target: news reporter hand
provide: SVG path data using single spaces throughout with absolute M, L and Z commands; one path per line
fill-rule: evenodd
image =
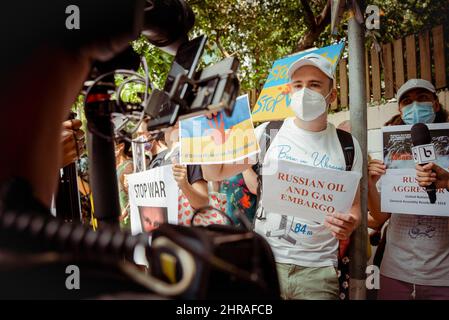
M 386 173 L 386 166 L 381 160 L 373 159 L 369 161 L 368 166 L 369 182 L 371 185 L 375 185 L 380 178 L 380 177 Z
M 416 166 L 417 174 L 417 179 L 418 183 L 421 187 L 425 187 L 430 185 L 434 182 L 437 189 L 449 188 L 449 172 L 445 170 L 436 164 L 431 162 L 425 165 L 421 165 L 417 164 Z
M 357 217 L 350 213 L 335 213 L 327 215 L 325 219 L 324 224 L 331 232 L 333 236 L 339 240 L 344 240 L 348 239 L 352 233 L 356 228 L 359 222 Z
M 174 164 L 172 167 L 172 170 L 174 178 L 180 188 L 182 188 L 189 184 L 187 176 L 187 167 L 183 165 L 178 164 Z
M 61 142 L 63 146 L 62 150 L 63 154 L 62 157 L 63 161 L 62 166 L 64 167 L 73 162 L 77 160 L 78 156 L 81 156 L 85 151 L 85 144 L 84 131 L 80 129 L 82 122 L 77 119 L 72 120 L 68 120 L 63 122 L 63 129 L 61 135 Z

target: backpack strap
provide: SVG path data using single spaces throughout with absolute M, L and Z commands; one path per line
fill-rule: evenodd
M 259 160 L 257 164 L 253 166 L 253 168 L 258 175 L 260 175 L 263 162 L 267 151 L 282 125 L 284 121 L 273 121 L 269 122 L 264 131 L 259 141 L 260 148 L 261 152 L 259 154 L 258 158 Z
M 340 239 L 339 243 L 338 266 L 338 270 L 340 271 L 340 275 L 338 279 L 339 283 L 340 294 L 341 299 L 348 300 L 349 296 L 347 288 L 344 284 L 349 277 L 349 267 L 343 258 L 347 255 L 347 250 L 349 246 L 350 240 L 346 243 Z M 351 171 L 352 169 L 355 156 L 354 142 L 351 134 L 347 132 L 340 129 L 336 129 L 338 138 L 340 142 L 343 152 L 346 166 L 345 171 Z
M 355 156 L 354 142 L 351 134 L 345 131 L 340 129 L 336 129 L 338 138 L 340 142 L 343 152 L 345 160 L 346 167 L 345 170 L 347 171 L 351 171 L 352 169 Z
M 258 163 L 253 166 L 253 169 L 257 175 L 258 184 L 257 191 L 257 205 L 259 205 L 261 196 L 263 179 L 261 170 L 264 160 L 267 151 L 275 137 L 279 131 L 284 122 L 282 119 L 278 121 L 273 121 L 269 122 L 264 131 L 259 141 L 261 151 L 258 158 Z M 254 228 L 254 223 L 256 219 L 254 219 L 253 224 Z M 263 209 L 261 209 L 262 214 Z

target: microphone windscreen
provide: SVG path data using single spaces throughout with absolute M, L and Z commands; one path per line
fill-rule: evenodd
M 430 132 L 426 124 L 422 123 L 417 123 L 412 126 L 411 131 L 411 135 L 413 146 L 423 145 L 426 144 L 430 144 L 431 142 L 431 137 Z

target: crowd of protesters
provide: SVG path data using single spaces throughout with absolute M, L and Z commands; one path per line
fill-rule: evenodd
M 267 212 L 263 207 L 260 200 L 264 191 L 261 187 L 260 170 L 254 163 L 262 165 L 281 159 L 280 146 L 289 145 L 289 159 L 302 164 L 336 170 L 349 170 L 361 173 L 364 155 L 368 157 L 368 226 L 382 240 L 377 252 L 375 262 L 381 269 L 379 299 L 449 299 L 449 219 L 445 217 L 424 216 L 417 214 L 400 214 L 380 211 L 380 179 L 387 170 L 383 162 L 362 154 L 358 141 L 350 135 L 349 122 L 344 122 L 337 128 L 328 121 L 328 107 L 336 99 L 335 78 L 332 66 L 328 60 L 319 55 L 309 54 L 292 64 L 288 72 L 291 90 L 291 107 L 296 115 L 279 123 L 277 133 L 266 150 L 254 159 L 249 158 L 243 163 L 204 165 L 183 165 L 179 163 L 179 123 L 157 134 L 143 130 L 137 134 L 143 137 L 147 169 L 170 165 L 175 180 L 179 188 L 179 224 L 187 225 L 191 223 L 185 213 L 211 206 L 222 211 L 237 225 L 241 222 L 236 216 L 236 211 L 243 213 L 253 225 L 255 231 L 264 236 L 273 250 L 283 299 L 347 299 L 347 278 L 341 279 L 342 260 L 352 234 L 360 223 L 361 215 L 359 190 L 349 211 L 329 214 L 323 224 L 286 215 L 281 212 Z M 438 100 L 434 86 L 428 81 L 421 79 L 410 79 L 397 92 L 398 114 L 384 125 L 412 125 L 419 122 L 428 124 L 447 122 L 449 117 Z M 132 137 L 122 133 L 116 142 L 116 158 L 122 228 L 129 227 L 129 206 L 127 176 L 134 172 L 131 145 Z M 438 188 L 448 188 L 448 172 L 432 163 L 425 166 L 417 166 L 418 183 L 423 187 L 436 182 Z M 269 232 L 278 229 L 282 219 L 287 221 L 286 225 L 300 224 L 308 226 L 309 233 L 292 232 L 294 241 L 288 241 L 281 237 L 268 237 Z M 339 137 L 343 132 L 350 137 L 352 148 L 352 162 L 348 164 Z M 73 122 L 64 125 L 63 139 L 79 134 L 80 122 Z M 65 151 L 64 164 L 71 161 L 83 151 L 84 140 L 79 136 L 77 153 Z M 267 122 L 256 127 L 255 133 L 260 145 L 271 125 Z M 317 165 L 310 157 L 314 151 L 327 156 L 328 161 Z M 419 236 L 412 236 L 410 230 L 417 227 L 424 227 L 432 231 Z M 67 150 L 73 150 L 73 141 L 69 139 Z M 204 224 L 214 224 L 216 220 L 205 220 Z M 226 219 L 219 223 L 228 223 Z

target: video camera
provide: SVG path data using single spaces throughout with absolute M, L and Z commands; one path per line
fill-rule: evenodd
M 29 47 L 51 44 L 58 49 L 62 47 L 86 52 L 96 60 L 94 74 L 85 90 L 85 109 L 87 118 L 90 183 L 99 230 L 94 231 L 82 224 L 70 223 L 50 216 L 48 209 L 34 197 L 31 185 L 25 179 L 15 179 L 0 186 L 0 248 L 8 253 L 0 265 L 1 297 L 20 297 L 83 298 L 118 292 L 135 292 L 147 294 L 149 290 L 163 296 L 186 298 L 236 297 L 236 291 L 244 298 L 258 296 L 278 298 L 279 291 L 273 257 L 270 248 L 263 238 L 248 230 L 239 230 L 229 227 L 204 229 L 164 225 L 153 236 L 150 248 L 148 234 L 132 236 L 118 229 L 119 204 L 114 149 L 114 132 L 120 130 L 112 124 L 113 113 L 127 116 L 140 112 L 139 122 L 148 117 L 148 129 L 172 125 L 181 118 L 223 109 L 231 115 L 239 87 L 235 74 L 239 61 L 231 57 L 200 71 L 196 70 L 206 42 L 204 35 L 188 42 L 187 34 L 194 24 L 193 11 L 181 0 L 130 0 L 115 2 L 108 0 L 89 1 L 85 0 L 61 0 L 57 2 L 49 1 L 50 14 L 59 18 L 44 20 L 40 14 L 43 10 L 41 2 L 30 10 L 30 1 L 12 3 L 15 8 L 12 12 L 35 14 L 42 23 L 29 22 L 26 18 L 13 22 L 19 33 L 10 32 L 20 40 L 29 29 L 33 34 Z M 145 77 L 136 72 L 140 59 L 129 46 L 129 41 L 136 39 L 140 33 L 145 35 L 150 42 L 176 55 L 163 90 L 156 90 L 150 85 L 146 63 L 142 58 Z M 120 91 L 123 86 L 116 87 L 114 80 L 116 74 L 126 75 L 124 82 L 136 81 L 145 84 L 145 93 L 140 105 L 120 104 Z M 79 293 L 60 286 L 66 276 L 66 265 L 82 267 L 85 284 Z M 72 33 L 60 28 L 64 24 L 62 10 L 68 4 L 79 7 L 81 15 L 81 29 Z M 177 283 L 172 284 L 163 280 L 163 269 L 157 258 L 168 255 L 175 259 Z M 134 264 L 136 253 L 151 259 L 155 275 L 146 275 L 138 270 Z M 17 50 L 21 45 L 11 41 L 16 47 L 11 52 L 23 52 L 23 55 L 32 54 L 32 50 Z M 227 261 L 235 261 L 235 242 L 239 245 L 238 250 L 244 252 L 234 264 Z M 100 24 L 96 17 L 102 17 Z M 118 99 L 112 99 L 115 92 Z
M 233 108 L 239 89 L 239 83 L 236 77 L 235 73 L 238 67 L 238 63 L 237 59 L 232 57 L 227 58 L 216 64 L 197 72 L 196 69 L 206 43 L 206 36 L 200 36 L 188 42 L 183 43 L 178 50 L 170 70 L 163 91 L 154 89 L 148 102 L 145 107 L 145 113 L 151 117 L 148 125 L 149 129 L 174 125 L 179 117 L 181 119 L 210 112 L 224 109 L 227 115 L 232 115 Z
M 144 117 L 150 131 L 174 125 L 177 120 L 224 109 L 228 116 L 232 114 L 233 108 L 239 89 L 239 83 L 236 74 L 240 62 L 234 57 L 229 57 L 214 65 L 209 66 L 201 70 L 197 70 L 207 40 L 206 36 L 202 35 L 190 41 L 187 34 L 193 26 L 195 18 L 191 8 L 182 0 L 159 1 L 152 0 L 146 2 L 141 34 L 147 38 L 150 43 L 175 56 L 163 88 L 157 89 L 151 84 L 146 63 L 129 47 L 112 59 L 95 63 L 90 81 L 86 82 L 86 103 L 96 100 L 87 96 L 92 92 L 98 94 L 98 90 L 92 91 L 94 86 L 101 85 L 103 93 L 115 91 L 117 100 L 116 105 L 110 105 L 116 132 L 120 131 L 127 122 L 136 122 L 140 124 Z M 125 85 L 132 82 L 142 83 L 146 88 L 141 103 L 124 103 L 120 101 L 121 93 Z M 115 89 L 114 80 L 114 74 L 122 74 L 127 78 L 119 87 Z M 146 75 L 141 75 L 136 72 L 139 67 L 140 61 Z M 141 116 L 133 117 L 137 112 Z
M 140 28 L 141 32 L 151 43 L 172 54 L 176 54 L 164 86 L 161 90 L 154 88 L 150 81 L 149 72 L 145 58 L 140 58 L 130 46 L 111 59 L 97 61 L 94 65 L 93 72 L 95 79 L 91 78 L 87 83 L 85 94 L 85 109 L 88 132 L 88 151 L 90 167 L 90 179 L 93 192 L 97 220 L 101 223 L 117 225 L 120 208 L 117 193 L 118 188 L 115 169 L 114 138 L 128 124 L 132 124 L 131 134 L 135 133 L 140 125 L 145 121 L 150 131 L 174 125 L 178 119 L 194 116 L 224 109 L 229 116 L 232 112 L 240 88 L 236 73 L 239 63 L 235 57 L 229 57 L 214 65 L 207 67 L 202 70 L 197 70 L 206 42 L 206 36 L 201 36 L 189 41 L 187 34 L 194 25 L 194 15 L 192 9 L 182 0 L 148 0 L 143 11 L 143 19 Z M 123 103 L 120 99 L 124 84 L 136 82 L 144 85 L 145 89 L 141 102 L 137 104 Z M 114 77 L 117 73 L 124 76 L 124 80 L 120 86 L 116 87 Z M 139 60 L 146 75 L 138 74 Z M 137 26 L 123 26 L 123 30 L 137 30 Z

